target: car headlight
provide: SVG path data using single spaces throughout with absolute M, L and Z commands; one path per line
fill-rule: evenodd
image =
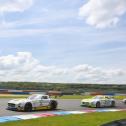
M 94 105 L 94 101 L 93 101 L 89 103 L 92 105 Z

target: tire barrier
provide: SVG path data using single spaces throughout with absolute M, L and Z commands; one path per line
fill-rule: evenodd
M 126 109 L 91 109 L 87 110 L 75 111 L 59 111 L 49 112 L 43 113 L 45 112 L 41 113 L 33 114 L 20 115 L 12 116 L 8 116 L 0 117 L 0 123 L 3 123 L 13 121 L 24 120 L 33 119 L 46 117 L 55 116 L 60 116 L 67 115 L 76 114 L 74 115 L 79 114 L 83 114 L 97 112 L 111 112 L 122 111 L 126 111 Z M 103 126 L 107 126 L 107 125 L 101 125 Z M 108 126 L 111 126 L 109 124 Z M 114 125 L 117 126 L 119 125 Z

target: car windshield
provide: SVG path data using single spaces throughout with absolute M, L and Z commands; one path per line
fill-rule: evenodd
M 92 98 L 94 99 L 103 99 L 103 96 L 96 96 L 94 97 Z
M 41 99 L 42 96 L 40 95 L 32 95 L 27 98 L 31 100 L 37 99 Z

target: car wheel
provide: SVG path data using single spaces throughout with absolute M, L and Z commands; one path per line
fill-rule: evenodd
M 111 103 L 111 107 L 115 107 L 115 101 L 112 101 Z
M 126 100 L 124 100 L 124 104 L 126 104 Z
M 50 104 L 50 108 L 51 110 L 55 110 L 57 107 L 57 102 L 55 101 L 51 101 Z
M 33 111 L 32 110 L 32 104 L 30 103 L 26 103 L 24 109 L 24 111 L 29 112 Z
M 96 104 L 96 108 L 100 108 L 101 107 L 100 102 L 97 102 Z

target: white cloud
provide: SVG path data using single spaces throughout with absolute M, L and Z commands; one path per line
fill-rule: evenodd
M 5 13 L 19 12 L 23 12 L 28 9 L 33 5 L 34 0 L 7 0 L 3 1 L 0 1 L 0 30 L 3 29 L 11 28 L 15 26 L 16 25 L 15 22 L 8 22 L 4 19 L 7 19 L 5 17 Z M 20 23 L 21 25 L 21 22 Z
M 19 70 L 25 70 L 26 72 L 29 68 L 30 71 L 31 69 L 32 68 L 38 64 L 38 61 L 36 59 L 32 58 L 32 57 L 31 53 L 27 52 L 18 52 L 16 56 L 13 55 L 3 56 L 0 57 L 0 70 L 3 71 L 1 70 L 5 71 L 8 70 L 6 71 L 11 70 L 17 70 L 21 69 Z
M 0 81 L 35 81 L 46 82 L 44 81 L 51 82 L 73 82 L 92 83 L 125 83 L 126 81 L 126 74 L 125 70 L 119 69 L 105 69 L 88 65 L 89 64 L 78 65 L 74 67 L 68 68 L 63 68 L 55 66 L 48 66 L 44 65 L 37 60 L 38 59 L 34 58 L 30 52 L 17 52 L 16 55 L 12 55 L 2 56 L 0 58 Z
M 33 4 L 33 0 L 7 0 L 4 2 L 0 2 L 0 11 L 1 13 L 10 12 L 22 12 L 30 8 Z
M 80 16 L 85 19 L 87 24 L 94 26 L 98 28 L 104 28 L 112 26 L 115 26 L 119 21 L 122 15 L 124 15 L 126 12 L 126 0 L 88 0 L 88 2 L 81 7 L 79 11 L 79 16 Z
M 94 80 L 99 80 L 104 81 L 104 79 L 111 81 L 112 80 L 116 80 L 113 78 L 118 77 L 120 77 L 126 75 L 125 71 L 118 69 L 108 69 L 106 70 L 102 68 L 97 67 L 93 67 L 89 65 L 85 64 L 84 65 L 80 65 L 73 68 L 73 72 L 75 72 L 77 76 L 76 76 L 79 81 L 80 79 L 83 80 L 83 78 L 89 79 L 87 80 L 89 81 L 90 79 L 96 81 Z

